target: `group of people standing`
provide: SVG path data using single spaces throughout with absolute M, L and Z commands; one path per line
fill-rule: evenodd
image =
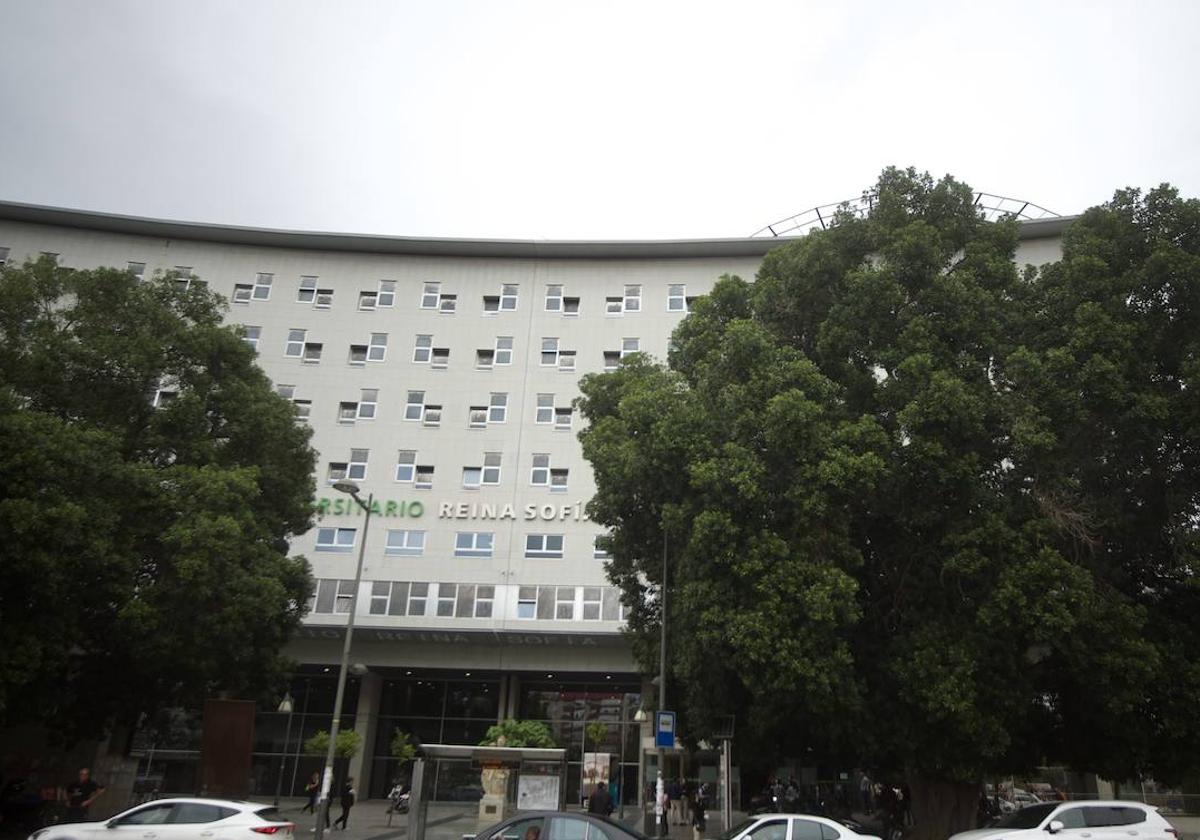
M 706 829 L 706 813 L 709 806 L 710 789 L 707 783 L 691 783 L 683 779 L 677 779 L 664 782 L 661 796 L 657 799 L 658 810 L 661 815 L 659 820 L 660 836 L 667 836 L 670 825 L 692 825 L 694 840 L 700 840 Z M 651 788 L 650 795 L 654 797 L 656 785 Z
M 341 814 L 332 824 L 336 828 L 346 829 L 350 811 L 356 800 L 356 792 L 353 785 L 353 777 L 348 776 L 339 789 L 339 804 L 341 808 Z M 315 771 L 306 785 L 305 790 L 308 800 L 301 812 L 315 813 L 315 809 L 318 804 L 321 791 L 321 774 Z M 329 810 L 325 810 L 325 827 L 330 828 Z

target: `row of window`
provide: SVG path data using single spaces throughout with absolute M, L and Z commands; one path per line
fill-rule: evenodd
M 371 581 L 366 615 L 457 618 L 492 618 L 495 612 L 496 585 L 480 584 L 392 581 Z M 614 587 L 588 586 L 517 586 L 515 618 L 545 620 L 621 621 L 626 618 L 626 608 L 620 603 L 620 591 Z M 320 579 L 309 603 L 309 611 L 316 614 L 349 614 L 354 593 L 354 580 Z
M 332 309 L 335 290 L 328 284 L 323 288 L 317 276 L 301 275 L 297 287 L 296 302 L 310 305 L 318 309 Z M 273 273 L 256 273 L 253 282 L 235 283 L 232 300 L 236 304 L 249 304 L 253 302 L 270 300 L 275 277 Z M 357 308 L 366 311 L 393 308 L 396 300 L 396 280 L 380 280 L 375 288 L 358 291 Z M 449 314 L 458 310 L 458 294 L 444 291 L 440 282 L 424 282 L 419 301 L 419 308 Z M 642 284 L 624 284 L 621 294 L 605 296 L 605 315 L 620 315 L 642 311 Z M 549 284 L 546 289 L 543 305 L 544 311 L 572 315 L 579 315 L 581 298 L 566 294 L 564 284 Z M 482 311 L 486 314 L 517 311 L 519 298 L 519 284 L 501 284 L 497 294 L 482 295 Z M 669 284 L 667 288 L 667 311 L 686 313 L 692 300 L 687 294 L 685 284 Z M 130 263 L 130 270 L 141 277 L 145 269 L 143 263 Z M 190 276 L 192 269 L 186 268 L 184 273 Z M 186 267 L 176 267 L 177 272 Z
M 359 400 L 343 400 L 338 402 L 336 418 L 340 424 L 352 424 L 358 421 L 377 419 L 379 410 L 380 388 L 359 389 Z M 491 393 L 486 404 L 468 406 L 467 427 L 473 429 L 484 429 L 491 425 L 507 423 L 508 399 L 507 392 Z M 555 405 L 555 395 L 551 393 L 539 393 L 536 397 L 534 425 L 547 425 L 559 430 L 570 430 L 573 420 L 573 407 Z M 422 423 L 427 426 L 441 426 L 443 405 L 426 401 L 426 391 L 407 391 L 403 419 Z M 295 384 L 278 384 L 275 392 L 294 403 L 298 420 L 308 420 L 312 415 L 312 400 L 297 397 Z M 158 407 L 157 397 L 154 404 Z
M 414 529 L 389 529 L 386 536 L 385 555 L 418 557 L 423 556 L 428 542 L 426 530 Z M 483 531 L 465 531 L 454 533 L 454 556 L 461 558 L 492 558 L 496 533 Z M 564 534 L 532 533 L 525 535 L 524 557 L 530 559 L 560 559 L 564 556 L 565 540 Z M 357 528 L 332 526 L 318 528 L 316 546 L 316 551 L 349 553 L 354 550 L 357 538 Z M 595 535 L 593 539 L 593 558 L 604 560 L 610 556 L 602 546 L 603 535 Z
M 483 452 L 480 462 L 462 467 L 462 488 L 477 489 L 483 486 L 497 486 L 501 484 L 503 457 L 502 452 Z M 553 492 L 567 492 L 570 468 L 552 466 L 550 453 L 532 453 L 529 486 L 549 488 Z M 432 489 L 436 467 L 417 463 L 417 450 L 399 450 L 393 479 L 400 483 L 410 483 L 417 489 Z M 347 461 L 329 461 L 327 467 L 326 480 L 331 484 L 347 479 L 358 482 L 366 480 L 368 471 L 370 450 L 366 449 L 352 448 Z
M 289 328 L 283 356 L 298 359 L 309 364 L 319 364 L 323 357 L 324 343 L 309 340 L 308 329 Z M 475 352 L 475 369 L 485 370 L 512 365 L 515 339 L 511 336 L 497 336 L 492 347 L 478 348 Z M 371 333 L 367 343 L 349 345 L 347 361 L 350 365 L 359 366 L 387 360 L 388 333 Z M 450 360 L 451 348 L 435 346 L 433 334 L 418 334 L 415 338 L 412 360 L 413 364 L 426 364 L 435 369 L 448 369 Z M 577 351 L 562 347 L 558 337 L 543 337 L 538 365 L 567 372 L 575 372 Z M 640 339 L 636 337 L 622 338 L 620 349 L 602 351 L 604 371 L 615 370 L 623 358 L 640 350 Z M 257 325 L 242 325 L 243 339 L 258 352 L 263 336 L 262 327 Z

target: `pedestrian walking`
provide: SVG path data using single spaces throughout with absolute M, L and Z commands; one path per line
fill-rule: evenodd
M 347 778 L 341 789 L 340 798 L 341 813 L 338 819 L 334 822 L 335 827 L 339 824 L 344 831 L 347 827 L 349 813 L 355 802 L 355 791 L 353 787 L 353 777 L 347 777 Z
M 305 787 L 305 792 L 308 798 L 306 805 L 302 808 L 302 812 L 307 811 L 315 814 L 315 809 L 320 790 L 320 773 L 314 772 Z
M 666 837 L 669 833 L 669 812 L 670 798 L 667 786 L 664 785 L 660 794 L 657 794 L 656 801 L 659 812 L 659 831 L 660 837 Z
M 78 772 L 77 780 L 65 786 L 65 796 L 66 800 L 65 821 L 69 823 L 86 822 L 88 817 L 88 809 L 92 802 L 105 791 L 104 787 L 91 779 L 89 768 L 81 768 Z
M 691 815 L 691 822 L 693 833 L 693 840 L 702 840 L 704 834 L 706 830 L 706 802 L 703 794 L 698 791 L 692 804 Z
M 859 786 L 862 806 L 864 814 L 870 816 L 873 812 L 873 800 L 872 781 L 864 770 L 860 779 Z
M 671 781 L 667 787 L 667 792 L 669 800 L 670 823 L 674 825 L 683 825 L 681 803 L 682 791 L 681 787 L 677 781 Z

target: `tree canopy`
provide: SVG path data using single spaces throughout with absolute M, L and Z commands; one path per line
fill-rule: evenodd
M 1124 192 L 1080 218 L 1064 236 L 1062 260 L 1038 270 L 1016 267 L 1017 221 L 986 221 L 964 183 L 888 168 L 873 189 L 872 210 L 862 218 L 844 209 L 833 225 L 768 253 L 754 283 L 724 276 L 676 330 L 667 364 L 630 356 L 616 372 L 585 377 L 579 406 L 590 425 L 579 435 L 598 484 L 589 515 L 611 529 L 609 577 L 624 590 L 635 648 L 649 673 L 656 671 L 663 538 L 669 557 L 668 680 L 692 736 L 702 738 L 720 714 L 738 714 L 740 742 L 771 756 L 804 754 L 907 773 L 927 836 L 972 824 L 979 779 L 1056 760 L 1119 779 L 1149 774 L 1171 781 L 1197 766 L 1200 670 L 1193 655 L 1200 625 L 1195 578 L 1200 496 L 1200 202 L 1181 200 L 1170 188 Z
M 110 269 L 75 271 L 46 258 L 0 271 L 0 534 L 0 723 L 43 721 L 69 736 L 95 735 L 111 722 L 133 722 L 139 713 L 166 705 L 197 704 L 213 691 L 226 690 L 252 697 L 271 686 L 285 665 L 278 652 L 296 629 L 312 587 L 307 562 L 287 555 L 287 538 L 310 527 L 314 455 L 306 428 L 296 424 L 290 403 L 276 395 L 237 328 L 222 326 L 223 301 L 201 284 L 168 276 L 140 282 L 131 273 Z

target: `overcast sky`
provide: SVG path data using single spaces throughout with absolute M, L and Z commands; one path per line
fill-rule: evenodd
M 1200 196 L 1200 2 L 1013 2 L 611 2 L 400 2 L 213 0 L 6 0 L 0 36 L 0 199 L 214 223 L 404 235 L 569 238 L 741 236 L 805 208 L 857 196 L 888 163 L 953 174 L 979 190 L 1027 199 L 1066 215 L 1103 201 L 1119 186 L 1173 182 L 1188 196 Z

